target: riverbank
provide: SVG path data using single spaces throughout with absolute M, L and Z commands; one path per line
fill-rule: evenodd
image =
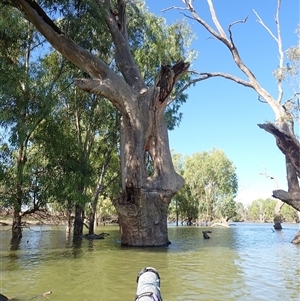
M 52 215 L 47 212 L 36 212 L 38 213 L 34 213 L 29 216 L 23 216 L 22 219 L 22 224 L 24 227 L 32 225 L 66 225 L 67 223 L 67 218 L 62 216 L 54 215 Z M 13 222 L 13 218 L 11 215 L 7 214 L 6 215 L 0 214 L 0 226 L 11 226 Z
M 35 220 L 23 220 L 22 223 L 24 226 L 28 225 L 64 225 L 65 223 L 66 222 L 55 223 L 47 222 L 43 222 Z M 7 226 L 12 226 L 12 219 L 4 219 L 0 217 L 0 227 Z
M 47 218 L 39 218 L 41 217 L 33 218 L 24 217 L 23 216 L 22 221 L 23 226 L 38 225 L 42 226 L 45 225 L 45 226 L 50 225 L 67 225 L 68 221 L 66 217 L 64 217 L 53 215 L 55 216 L 47 216 Z M 12 224 L 13 218 L 10 216 L 6 216 L 0 215 L 0 227 L 7 226 L 11 226 Z M 109 220 L 107 220 L 100 223 L 99 226 L 102 225 L 114 225 L 118 224 L 117 219 L 117 217 L 113 217 Z

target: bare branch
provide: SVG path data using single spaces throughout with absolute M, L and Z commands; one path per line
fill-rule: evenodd
M 274 180 L 276 188 L 277 189 L 279 189 L 279 184 L 276 178 L 268 174 L 267 171 L 266 167 L 264 165 L 264 172 L 259 174 L 262 175 L 266 176 L 266 177 L 271 179 Z
M 211 0 L 207 0 L 212 18 L 213 21 L 218 30 L 219 34 L 225 39 L 227 39 L 226 35 L 220 23 L 219 22 L 217 17 L 216 14 L 213 4 Z
M 244 86 L 254 89 L 251 83 L 241 79 L 241 78 L 234 76 L 230 74 L 219 72 L 215 72 L 207 73 L 209 72 L 201 73 L 194 70 L 188 72 L 198 76 L 197 78 L 191 80 L 181 89 L 178 92 L 175 96 L 169 99 L 168 104 L 172 103 L 176 98 L 177 98 L 187 89 L 198 82 L 214 77 L 222 77 L 233 81 Z
M 160 10 L 164 13 L 165 12 L 173 9 L 180 10 L 189 10 L 185 7 L 182 7 L 172 6 L 165 9 Z
M 295 94 L 289 99 L 285 101 L 285 103 L 290 102 L 295 98 L 299 101 L 300 92 L 295 92 L 297 93 L 293 93 Z
M 194 19 L 199 23 L 210 33 L 216 38 L 223 41 L 225 43 L 227 39 L 222 37 L 207 23 L 201 18 L 199 16 L 196 12 L 193 6 L 191 1 L 183 0 L 182 1 L 184 2 L 187 7 L 187 8 L 191 13 Z M 226 45 L 228 46 L 227 43 Z
M 273 34 L 269 27 L 265 24 L 261 18 L 255 10 L 253 10 L 258 19 L 257 21 L 266 29 L 271 36 L 276 42 L 278 46 L 279 58 L 279 67 L 278 69 L 280 74 L 283 72 L 284 54 L 282 47 L 281 31 L 280 27 L 279 14 L 281 2 L 281 0 L 278 0 L 277 5 L 275 20 L 276 25 L 277 29 L 277 37 Z M 283 92 L 282 83 L 283 82 L 278 80 L 278 92 L 277 103 L 281 103 L 283 96 Z
M 249 82 L 238 80 L 234 76 L 230 75 L 223 76 L 224 77 L 235 81 L 253 89 L 268 103 L 273 110 L 276 116 L 276 120 L 280 120 L 285 113 L 281 106 L 279 102 L 270 95 L 260 84 L 255 77 L 251 70 L 245 65 L 240 56 L 237 47 L 234 45 L 232 35 L 228 39 L 224 33 L 219 22 L 215 19 L 215 24 L 220 32 L 220 33 L 216 32 L 212 27 L 201 18 L 199 16 L 192 5 L 193 1 L 183 0 L 183 2 L 189 10 L 195 20 L 199 23 L 214 37 L 221 41 L 228 49 L 232 55 L 234 61 L 238 68 L 246 75 L 249 80 Z M 207 0 L 210 7 L 211 13 L 213 18 L 217 18 L 212 4 L 212 0 Z M 238 21 L 231 24 L 231 26 L 236 23 L 242 22 L 244 21 Z M 219 74 L 214 74 L 214 76 L 222 76 L 220 72 Z M 229 31 L 231 31 L 231 27 L 229 27 Z
M 253 9 L 254 14 L 256 15 L 258 19 L 257 21 L 267 30 L 274 40 L 278 43 L 278 39 L 277 38 L 272 32 L 265 24 L 256 11 Z
M 227 46 L 233 57 L 234 61 L 240 70 L 249 78 L 249 82 L 251 83 L 253 88 L 260 94 L 260 92 L 268 93 L 262 89 L 256 79 L 254 75 L 251 71 L 243 62 L 240 56 L 236 47 L 232 42 L 232 36 L 231 40 L 227 38 L 222 27 L 216 18 L 216 14 L 215 14 L 213 5 L 211 0 L 207 0 L 209 5 L 213 20 L 218 29 L 220 33 L 218 33 L 209 25 L 201 18 L 199 16 L 196 12 L 190 1 L 182 0 L 186 5 L 192 14 L 195 20 L 199 23 L 210 33 L 216 38 L 222 42 L 223 44 Z M 236 21 L 239 22 L 241 21 Z
M 230 35 L 230 39 L 232 43 L 233 44 L 234 44 L 232 35 L 231 28 L 232 26 L 238 23 L 245 23 L 247 21 L 248 17 L 248 16 L 243 20 L 238 20 L 234 22 L 229 25 L 228 30 Z

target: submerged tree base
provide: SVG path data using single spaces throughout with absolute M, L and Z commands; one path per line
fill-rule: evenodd
M 299 230 L 292 241 L 292 243 L 296 244 L 300 244 L 300 232 Z
M 145 247 L 158 246 L 166 246 L 170 244 L 168 237 L 167 221 L 168 207 L 172 194 L 168 194 L 165 192 L 158 193 L 154 191 L 149 192 L 139 189 L 132 189 L 130 197 L 126 192 L 113 202 L 118 212 L 121 241 L 121 244 L 125 246 Z

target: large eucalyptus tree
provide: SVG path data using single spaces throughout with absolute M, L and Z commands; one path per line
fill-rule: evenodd
M 143 76 L 143 70 L 139 69 L 133 58 L 131 51 L 131 44 L 128 37 L 126 8 L 127 0 L 117 0 L 114 6 L 112 1 L 88 1 L 90 6 L 96 5 L 99 12 L 98 18 L 103 17 L 113 42 L 114 55 L 117 71 L 115 71 L 94 52 L 93 53 L 78 44 L 67 36 L 50 18 L 38 4 L 31 0 L 10 0 L 5 2 L 21 11 L 24 15 L 57 51 L 87 74 L 87 78 L 75 79 L 77 86 L 86 91 L 106 98 L 114 104 L 121 114 L 121 131 L 120 149 L 122 180 L 122 190 L 120 196 L 113 201 L 118 213 L 121 237 L 121 243 L 125 245 L 144 246 L 150 246 L 165 245 L 169 243 L 167 228 L 167 210 L 172 197 L 183 184 L 183 179 L 175 172 L 172 162 L 169 146 L 167 128 L 164 112 L 171 100 L 170 96 L 177 81 L 188 70 L 189 64 L 183 61 L 183 57 L 179 58 L 177 62 L 167 57 L 162 62 L 155 81 L 147 82 Z M 147 174 L 145 156 L 150 156 L 153 167 L 153 174 Z M 51 7 L 59 10 L 61 2 L 45 1 Z M 141 40 L 145 34 L 141 32 Z M 98 45 L 101 46 L 101 37 Z M 183 41 L 174 41 L 178 43 Z

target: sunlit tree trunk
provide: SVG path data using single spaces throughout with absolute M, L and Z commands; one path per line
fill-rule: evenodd
M 119 221 L 122 245 L 146 246 L 165 245 L 169 243 L 167 228 L 167 221 L 168 207 L 171 199 L 179 188 L 183 185 L 183 180 L 181 176 L 177 175 L 174 169 L 170 152 L 168 139 L 167 128 L 164 118 L 164 107 L 159 94 L 155 92 L 149 97 L 141 95 L 140 101 L 132 102 L 129 110 L 130 114 L 123 114 L 121 122 L 121 149 L 120 154 L 121 158 L 122 184 L 123 191 L 120 197 L 114 201 L 119 217 Z M 145 161 L 146 152 L 150 155 L 154 170 L 154 174 L 148 177 Z

